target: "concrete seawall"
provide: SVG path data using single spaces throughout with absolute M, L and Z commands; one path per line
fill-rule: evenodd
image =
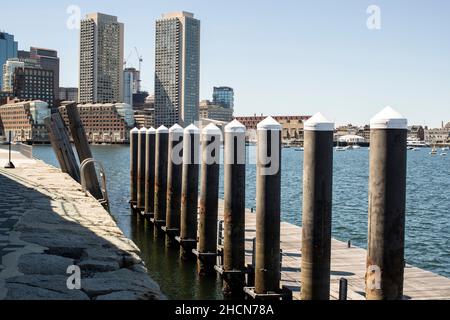
M 137 246 L 123 234 L 110 215 L 93 197 L 84 195 L 79 184 L 58 169 L 37 160 L 22 158 L 16 154 L 13 161 L 17 169 L 9 170 L 4 169 L 1 155 L 0 184 L 0 300 L 33 299 L 84 300 L 108 300 L 165 299 L 158 285 L 148 276 L 146 267 L 139 256 L 140 252 Z M 81 289 L 69 289 L 67 283 L 72 281 L 74 274 L 71 268 L 81 272 Z

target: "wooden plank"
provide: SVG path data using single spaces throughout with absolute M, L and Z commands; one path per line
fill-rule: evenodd
M 88 141 L 84 127 L 84 126 L 79 115 L 78 108 L 76 103 L 71 103 L 64 106 L 66 108 L 67 114 L 69 120 L 69 124 L 70 130 L 74 144 L 76 148 L 80 162 L 81 163 L 85 160 L 92 157 L 92 155 Z M 86 165 L 84 173 L 85 174 L 86 188 L 96 199 L 103 199 L 103 195 L 101 190 L 94 163 L 90 163 Z
M 345 277 L 348 281 L 348 300 L 365 300 L 365 282 L 366 250 L 361 248 L 355 247 L 348 248 L 347 243 L 334 239 L 332 240 L 331 275 L 331 290 L 330 295 L 331 299 L 338 299 L 339 294 L 339 282 L 340 278 Z M 426 299 L 443 299 L 450 300 L 450 279 L 419 268 L 407 265 L 405 269 L 404 292 L 405 299 L 423 300 Z M 281 225 L 281 248 L 283 252 L 282 265 L 281 284 L 285 285 L 294 290 L 293 295 L 293 299 L 300 299 L 300 295 L 301 237 L 301 227 L 284 222 Z M 249 209 L 246 213 L 246 256 L 246 263 L 251 263 L 252 242 L 250 241 L 255 237 L 256 221 L 256 213 L 251 213 Z M 219 219 L 223 219 L 223 202 L 219 201 Z

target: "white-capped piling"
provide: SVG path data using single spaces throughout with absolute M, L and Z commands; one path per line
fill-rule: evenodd
M 138 139 L 138 153 L 137 176 L 137 200 L 136 207 L 139 211 L 143 211 L 145 208 L 145 179 L 146 173 L 145 169 L 146 161 L 146 143 L 147 129 L 144 127 L 139 130 Z
M 256 192 L 256 237 L 255 268 L 255 294 L 264 296 L 270 293 L 280 293 L 281 264 L 280 261 L 280 211 L 281 189 L 281 125 L 270 116 L 258 124 L 257 129 L 257 169 Z
M 131 199 L 130 203 L 135 206 L 137 202 L 137 183 L 138 161 L 138 143 L 139 131 L 136 127 L 130 131 L 130 195 Z
M 370 165 L 369 188 L 369 218 L 366 281 L 366 299 L 371 300 L 387 300 L 402 299 L 403 293 L 404 269 L 405 223 L 407 153 L 407 119 L 391 108 L 387 107 L 370 120 Z
M 144 211 L 146 215 L 151 216 L 154 210 L 155 180 L 155 154 L 156 134 L 156 130 L 152 127 L 147 130 L 146 137 L 146 159 L 145 172 L 146 170 L 145 179 L 145 209 Z
M 168 163 L 167 188 L 167 202 L 166 206 L 167 210 L 165 232 L 166 230 L 166 245 L 169 246 L 173 245 L 175 236 L 179 236 L 180 224 L 181 200 L 182 172 L 183 162 L 183 129 L 180 125 L 176 124 L 169 129 L 169 138 L 168 155 L 169 159 Z
M 215 272 L 214 267 L 217 256 L 217 236 L 218 214 L 219 179 L 220 163 L 221 131 L 215 124 L 210 124 L 202 130 L 202 155 L 201 178 L 199 210 L 199 230 L 198 234 L 199 240 L 197 249 L 198 261 L 198 267 L 197 269 L 199 274 L 209 274 Z
M 194 125 L 190 125 L 184 129 L 183 146 L 183 156 L 182 189 L 181 212 L 180 235 L 179 239 L 181 247 L 180 250 L 180 258 L 185 259 L 192 255 L 192 249 L 196 248 L 197 242 L 198 195 L 199 164 L 200 130 Z
M 167 184 L 168 153 L 168 139 L 169 131 L 167 127 L 161 125 L 156 131 L 156 147 L 155 170 L 155 191 L 154 216 L 153 221 L 156 227 L 155 229 L 155 233 L 158 234 L 158 227 L 164 226 L 166 221 L 166 206 Z
M 304 163 L 303 186 L 302 233 L 301 288 L 301 300 L 328 300 L 330 296 L 330 276 L 331 242 L 332 204 L 333 149 L 334 124 L 327 119 L 322 114 L 318 113 L 304 123 Z
M 245 278 L 245 203 L 246 149 L 245 140 L 246 128 L 239 121 L 235 120 L 228 124 L 225 128 L 224 165 L 224 231 L 223 254 L 223 261 L 222 274 L 224 282 L 223 292 L 226 296 L 237 297 L 243 296 L 243 290 Z

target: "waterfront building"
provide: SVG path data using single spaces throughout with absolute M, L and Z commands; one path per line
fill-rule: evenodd
M 272 116 L 282 127 L 282 139 L 284 143 L 300 144 L 301 145 L 303 144 L 304 132 L 304 122 L 310 118 L 310 116 Z M 235 119 L 242 123 L 247 128 L 248 134 L 248 139 L 251 140 L 257 136 L 252 132 L 256 132 L 258 123 L 264 120 L 267 116 L 255 116 L 243 116 L 235 117 Z
M 233 120 L 233 116 L 234 110 L 231 108 L 224 107 L 216 104 L 208 100 L 202 100 L 199 105 L 199 115 L 200 119 L 208 119 L 226 122 L 230 122 Z
M 450 143 L 450 126 L 445 128 L 445 126 L 441 128 L 429 128 L 425 127 L 424 134 L 424 139 L 427 144 L 432 145 L 445 145 Z
M 425 139 L 425 132 L 423 127 L 419 125 L 408 126 L 408 134 L 407 139 L 410 141 L 424 141 Z
M 155 127 L 154 115 L 155 111 L 154 108 L 146 108 L 142 110 L 138 110 L 134 111 L 134 116 L 137 129 L 138 128 L 146 127 L 145 128 Z
M 83 103 L 110 103 L 123 102 L 123 71 L 124 49 L 124 25 L 118 21 L 117 17 L 99 13 L 90 13 L 81 21 L 80 38 L 79 86 L 79 101 Z
M 163 14 L 162 18 L 156 21 L 155 64 L 155 125 L 158 126 L 162 125 L 171 126 L 176 123 L 186 126 L 199 120 L 199 89 L 200 67 L 200 21 L 194 18 L 193 13 L 183 12 Z
M 222 87 L 214 87 L 213 92 L 213 102 L 215 105 L 219 105 L 225 108 L 228 108 L 233 109 L 234 107 L 234 92 L 233 88 L 221 86 Z
M 78 102 L 78 88 L 74 87 L 60 87 L 59 90 L 59 101 L 69 101 Z
M 32 143 L 44 143 L 49 141 L 48 133 L 44 124 L 44 119 L 50 115 L 50 109 L 48 103 L 39 100 L 29 101 L 24 101 L 17 99 L 12 99 L 5 104 L 0 106 L 0 116 L 5 135 L 12 131 L 13 142 Z
M 120 103 L 106 103 L 104 104 L 98 103 L 96 104 L 79 104 L 77 105 L 81 121 L 83 122 L 85 131 L 89 142 L 92 143 L 125 143 L 129 142 L 129 131 L 134 125 L 134 117 L 131 105 Z M 69 126 L 69 122 L 65 105 L 64 103 L 58 108 L 67 126 Z
M 9 34 L 5 32 L 0 32 L 0 69 L 2 69 L 7 60 L 13 58 L 17 58 L 18 50 L 18 45 L 17 41 L 14 40 L 14 35 Z M 4 90 L 3 89 L 3 74 L 4 73 L 0 72 L 0 91 Z

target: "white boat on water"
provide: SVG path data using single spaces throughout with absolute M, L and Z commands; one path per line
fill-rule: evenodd
M 433 156 L 438 154 L 437 149 L 436 151 L 436 147 L 433 147 L 432 151 L 428 154 L 432 155 L 433 155 Z
M 440 150 L 445 151 L 450 151 L 450 147 L 444 147 Z

